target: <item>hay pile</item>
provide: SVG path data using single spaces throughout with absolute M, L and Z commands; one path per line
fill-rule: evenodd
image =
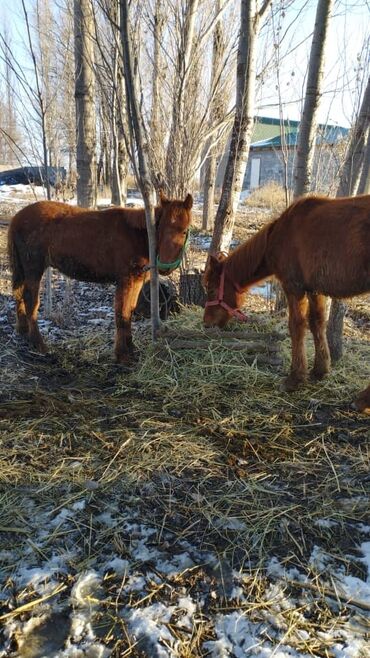
M 141 324 L 135 338 L 141 354 L 137 368 L 129 372 L 113 365 L 110 340 L 97 329 L 64 343 L 56 342 L 51 355 L 44 357 L 28 352 L 14 337 L 5 336 L 1 346 L 0 467 L 0 565 L 2 570 L 0 616 L 5 625 L 0 640 L 10 657 L 17 641 L 17 655 L 37 656 L 21 652 L 19 639 L 32 615 L 50 609 L 51 601 L 59 603 L 58 614 L 73 603 L 74 588 L 84 572 L 93 569 L 103 575 L 95 601 L 93 632 L 114 656 L 159 655 L 143 643 L 137 645 L 131 637 L 132 613 L 158 603 L 173 611 L 163 625 L 177 644 L 171 655 L 206 656 L 216 640 L 219 616 L 241 611 L 252 623 L 270 625 L 270 643 L 276 647 L 284 641 L 300 655 L 331 656 L 337 632 L 347 634 L 349 622 L 361 639 L 369 629 L 369 608 L 361 598 L 351 603 L 333 574 L 339 572 L 366 579 L 366 570 L 357 553 L 369 522 L 369 419 L 352 411 L 348 402 L 365 385 L 370 354 L 369 341 L 349 337 L 344 360 L 323 383 L 311 384 L 292 396 L 280 391 L 280 380 L 289 362 L 290 343 L 287 337 L 281 343 L 282 365 L 276 368 L 263 367 L 242 352 L 229 349 L 226 341 L 210 340 L 208 349 L 174 349 L 166 339 L 152 347 L 147 324 Z M 31 585 L 20 587 L 19 561 L 42 565 L 54 560 L 64 555 L 64 566 L 46 593 Z M 174 330 L 200 331 L 200 310 L 186 309 L 168 324 Z M 145 583 L 144 591 L 125 588 L 129 579 L 110 566 L 113 556 L 129 562 L 128 570 Z M 250 329 L 263 335 L 276 331 L 286 336 L 286 321 L 252 322 Z M 184 615 L 184 595 L 199 605 L 187 628 L 180 622 Z

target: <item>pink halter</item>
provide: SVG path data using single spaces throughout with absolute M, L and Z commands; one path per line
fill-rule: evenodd
M 225 309 L 231 316 L 235 317 L 238 321 L 243 322 L 248 322 L 248 318 L 242 311 L 237 308 L 232 308 L 223 300 L 224 292 L 225 273 L 225 269 L 223 266 L 222 270 L 219 287 L 217 293 L 217 297 L 215 300 L 206 302 L 205 307 L 218 305 Z M 242 293 L 243 289 L 236 282 L 232 281 L 230 277 L 228 277 L 233 286 L 237 292 Z

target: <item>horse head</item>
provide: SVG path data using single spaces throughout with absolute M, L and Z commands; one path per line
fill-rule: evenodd
M 210 255 L 203 278 L 203 282 L 207 293 L 207 300 L 204 313 L 203 322 L 206 328 L 216 326 L 221 328 L 225 326 L 229 320 L 233 317 L 242 322 L 246 322 L 247 318 L 239 309 L 242 297 L 242 291 L 240 287 L 230 276 L 227 272 L 226 267 L 227 257 L 222 251 L 215 255 Z
M 180 265 L 181 260 L 188 241 L 191 218 L 191 210 L 193 203 L 193 198 L 189 193 L 184 201 L 168 199 L 161 190 L 160 192 L 160 218 L 158 226 L 157 241 L 157 264 L 158 270 L 161 275 L 165 275 L 169 274 Z

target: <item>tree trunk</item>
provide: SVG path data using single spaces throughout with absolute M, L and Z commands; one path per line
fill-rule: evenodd
M 315 143 L 317 131 L 317 114 L 321 93 L 321 86 L 324 70 L 325 59 L 324 57 L 327 32 L 333 4 L 333 0 L 318 0 L 316 17 L 311 49 L 306 90 L 303 110 L 300 122 L 296 162 L 294 177 L 294 198 L 305 194 L 311 190 L 312 167 L 315 149 Z
M 92 207 L 96 205 L 96 140 L 95 117 L 95 87 L 94 64 L 94 43 L 92 37 L 94 30 L 94 21 L 91 0 L 74 0 L 75 67 L 76 130 L 77 152 L 77 204 L 83 207 Z
M 196 14 L 199 6 L 199 0 L 189 0 L 187 6 L 185 19 L 181 35 L 182 41 L 182 47 L 179 51 L 178 56 L 176 76 L 176 88 L 174 96 L 171 127 L 167 152 L 166 163 L 166 182 L 168 190 L 171 196 L 181 196 L 186 192 L 183 177 L 180 171 L 182 167 L 182 145 L 184 129 L 186 122 L 184 111 L 185 96 L 190 68 L 191 57 L 193 46 Z
M 51 195 L 50 183 L 48 173 L 48 163 L 47 119 L 47 112 L 44 92 L 42 88 L 42 80 L 40 80 L 40 73 L 38 69 L 36 57 L 32 40 L 28 15 L 25 5 L 25 0 L 22 0 L 22 6 L 26 24 L 29 48 L 33 64 L 36 83 L 36 90 L 39 109 L 39 113 L 41 122 L 43 161 L 44 176 L 47 198 L 50 201 Z M 52 269 L 48 267 L 45 274 L 45 317 L 50 319 L 52 311 Z
M 347 155 L 343 168 L 337 192 L 337 197 L 354 195 L 360 179 L 361 163 L 365 170 L 369 164 L 365 161 L 369 156 L 368 145 L 366 148 L 366 142 L 369 138 L 370 122 L 370 79 L 369 77 L 358 117 L 353 128 Z M 345 303 L 337 299 L 332 299 L 331 306 L 327 329 L 327 336 L 331 357 L 333 361 L 337 361 L 343 355 L 343 327 L 346 308 Z M 367 171 L 366 177 L 364 173 L 364 186 L 369 178 L 369 172 Z
M 240 193 L 244 177 L 249 150 L 254 117 L 255 86 L 256 78 L 256 57 L 257 41 L 259 30 L 263 16 L 271 4 L 271 0 L 265 0 L 260 10 L 255 14 L 256 1 L 251 0 L 241 0 L 241 18 L 237 65 L 235 118 L 232 130 L 228 159 L 225 172 L 221 197 L 216 216 L 210 251 L 227 251 L 230 244 L 236 211 L 240 197 Z
M 344 318 L 346 313 L 347 307 L 345 303 L 338 299 L 332 299 L 331 304 L 329 317 L 327 325 L 327 337 L 332 363 L 336 362 L 343 356 L 343 334 Z
M 163 55 L 162 48 L 166 18 L 165 10 L 163 6 L 163 0 L 155 0 L 154 14 L 153 19 L 153 55 L 152 78 L 152 96 L 150 120 L 150 152 L 151 168 L 154 175 L 156 189 L 163 187 L 163 183 L 165 176 L 165 163 L 163 155 L 163 119 L 160 102 L 163 79 L 163 71 L 165 67 L 163 60 Z
M 113 205 L 120 206 L 124 205 L 127 195 L 127 187 L 128 157 L 124 135 L 124 128 L 123 123 L 125 119 L 124 104 L 125 104 L 124 91 L 124 82 L 120 65 L 120 53 L 117 39 L 114 44 L 113 65 L 113 88 L 112 111 L 112 128 L 113 150 L 111 189 L 112 196 L 111 201 Z M 113 15 L 114 20 L 114 24 L 119 25 L 120 16 L 118 0 L 116 0 L 115 11 Z
M 155 342 L 160 325 L 159 306 L 159 282 L 156 264 L 156 231 L 154 205 L 154 191 L 146 158 L 146 146 L 143 141 L 145 133 L 137 99 L 135 88 L 129 32 L 128 9 L 128 0 L 120 0 L 120 25 L 122 48 L 125 76 L 127 108 L 129 124 L 132 140 L 136 144 L 138 163 L 138 168 L 133 161 L 135 167 L 145 205 L 146 224 L 148 236 L 151 279 L 151 306 L 152 338 Z
M 364 194 L 370 194 L 370 128 L 368 128 L 365 153 L 364 152 L 364 156 L 361 175 L 357 192 L 359 195 Z
M 202 225 L 202 229 L 206 230 L 212 226 L 214 222 L 214 205 L 215 183 L 217 170 L 216 151 L 214 144 L 214 138 L 211 137 L 208 141 L 206 148 L 207 157 L 204 166 L 203 208 Z M 210 86 L 210 96 L 211 100 L 210 115 L 210 128 L 212 129 L 215 123 L 220 119 L 221 111 L 221 100 L 217 94 L 214 94 L 216 80 L 218 75 L 223 48 L 223 32 L 221 22 L 218 22 L 214 30 L 212 56 L 212 64 Z M 215 4 L 215 19 L 221 10 L 223 4 L 223 0 L 217 0 Z
M 217 165 L 215 149 L 208 143 L 209 152 L 204 165 L 205 171 L 204 175 L 203 194 L 202 228 L 203 230 L 207 230 L 212 227 L 214 219 L 214 206 L 215 184 Z
M 366 145 L 370 124 L 370 77 L 369 77 L 357 119 L 351 133 L 350 141 L 347 154 L 341 174 L 340 180 L 336 196 L 346 196 L 355 194 L 359 185 L 361 173 L 361 169 L 366 151 Z

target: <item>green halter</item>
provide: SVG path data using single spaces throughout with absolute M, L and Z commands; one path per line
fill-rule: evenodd
M 157 257 L 156 264 L 158 269 L 163 270 L 173 270 L 180 266 L 185 251 L 188 245 L 190 238 L 190 229 L 188 229 L 187 232 L 184 244 L 177 259 L 175 261 L 168 263 L 162 263 L 160 260 L 158 254 Z

